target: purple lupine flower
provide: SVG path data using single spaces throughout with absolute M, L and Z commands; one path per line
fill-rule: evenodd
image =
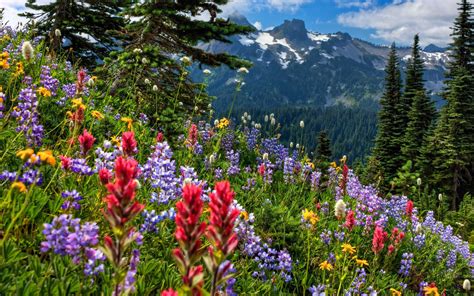
M 106 256 L 100 250 L 86 247 L 85 252 L 86 262 L 84 266 L 84 274 L 89 277 L 96 275 L 100 273 L 104 272 L 104 264 L 99 262 L 102 261 L 106 260 Z
M 18 120 L 18 126 L 16 129 L 17 132 L 22 132 L 25 136 L 29 145 L 34 146 L 41 146 L 44 132 L 43 130 L 43 126 L 39 124 L 39 114 L 37 110 L 38 106 L 38 103 L 36 94 L 32 88 L 28 87 L 29 88 L 22 89 L 18 97 L 18 104 L 12 112 L 11 115 Z
M 11 172 L 6 170 L 1 173 L 0 174 L 0 181 L 4 181 L 7 180 L 11 182 L 15 181 L 16 177 L 17 179 L 17 173 L 15 172 Z
M 76 190 L 71 190 L 73 191 L 66 191 L 61 194 L 62 198 L 66 199 L 63 204 L 61 208 L 67 210 L 65 209 L 70 209 L 72 208 L 78 211 L 81 207 L 79 203 L 83 198 Z
M 356 277 L 351 284 L 349 289 L 346 291 L 346 295 L 360 295 L 363 291 L 363 286 L 365 285 L 366 281 L 366 276 L 367 276 L 366 272 L 364 268 L 357 268 L 356 271 L 357 276 Z
M 150 201 L 160 204 L 166 204 L 171 200 L 177 199 L 180 195 L 180 187 L 181 183 L 179 178 L 176 177 L 176 168 L 175 161 L 172 159 L 173 153 L 170 147 L 166 141 L 162 142 L 158 142 L 154 147 L 154 152 L 149 156 L 147 161 L 141 169 L 143 179 L 151 184 L 152 188 L 156 189 L 159 192 L 152 192 Z
M 332 232 L 329 230 L 325 230 L 327 231 L 323 231 L 320 235 L 320 237 L 324 244 L 329 245 L 331 242 L 332 236 Z
M 26 185 L 36 184 L 37 185 L 42 185 L 43 179 L 42 174 L 38 171 L 40 170 L 28 169 L 30 170 L 26 170 L 19 178 L 19 181 L 23 182 Z
M 317 287 L 313 285 L 307 290 L 309 291 L 311 296 L 325 296 L 325 289 L 326 289 L 325 285 L 319 284 Z
M 147 209 L 142 212 L 142 216 L 144 217 L 144 221 L 140 229 L 141 232 L 153 232 L 158 233 L 158 224 L 163 221 L 167 219 L 174 220 L 176 214 L 174 208 L 172 208 L 166 211 L 163 211 L 159 214 L 156 213 L 155 210 L 150 211 L 150 213 Z
M 456 250 L 455 251 L 454 249 L 449 252 L 447 257 L 446 260 L 446 267 L 449 269 L 453 269 L 456 264 L 457 259 L 457 255 Z
M 291 157 L 286 157 L 284 160 L 284 166 L 283 171 L 285 183 L 294 183 L 294 177 L 296 164 L 295 160 Z
M 318 189 L 320 185 L 320 181 L 322 173 L 318 171 L 313 171 L 310 176 L 310 180 L 311 188 L 316 191 Z
M 220 168 L 216 168 L 214 171 L 214 177 L 216 180 L 220 180 L 223 179 L 223 170 Z
M 228 176 L 232 176 L 236 175 L 240 173 L 239 160 L 240 162 L 240 155 L 238 151 L 235 151 L 231 150 L 226 153 L 227 160 L 230 162 L 230 166 L 227 170 L 227 172 Z
M 344 231 L 339 231 L 341 232 L 335 231 L 334 233 L 334 237 L 341 242 L 344 240 L 345 235 Z
M 406 277 L 409 276 L 412 264 L 413 258 L 413 253 L 403 253 L 402 256 L 401 265 L 398 273 L 401 275 Z
M 78 158 L 74 158 L 76 159 L 71 159 L 70 164 L 70 170 L 76 174 L 85 175 L 89 176 L 94 174 L 94 172 L 92 168 L 87 165 L 87 163 L 86 159 Z
M 256 182 L 257 181 L 253 178 L 249 178 L 247 179 L 247 183 L 246 185 L 242 185 L 242 190 L 246 191 L 250 191 L 254 186 L 255 188 Z
M 221 143 L 221 147 L 225 150 L 223 151 L 229 152 L 232 150 L 233 150 L 235 136 L 233 132 L 229 131 L 229 132 L 225 134 L 222 138 Z
M 71 256 L 73 260 L 76 264 L 80 262 L 82 255 L 87 247 L 92 247 L 98 244 L 99 240 L 99 228 L 96 223 L 87 222 L 81 225 L 79 218 L 74 218 L 70 215 L 64 214 L 58 217 L 54 217 L 52 223 L 45 223 L 43 233 L 45 236 L 46 240 L 41 243 L 41 252 L 46 252 L 51 251 L 62 256 Z
M 254 150 L 258 142 L 258 140 L 260 136 L 260 130 L 254 127 L 250 128 L 251 129 L 246 128 L 244 132 L 247 140 L 247 146 L 249 150 Z
M 58 87 L 59 87 L 59 80 L 55 78 L 52 77 L 51 72 L 51 68 L 43 65 L 41 68 L 40 81 L 41 85 L 50 91 L 52 96 L 56 96 Z
M 137 268 L 139 263 L 140 253 L 138 249 L 134 249 L 132 252 L 132 256 L 130 260 L 130 265 L 125 278 L 123 287 L 124 291 L 135 292 L 135 285 L 136 279 L 135 277 L 137 272 Z

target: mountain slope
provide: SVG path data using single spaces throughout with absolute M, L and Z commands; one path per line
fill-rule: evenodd
M 245 84 L 239 97 L 240 108 L 251 107 L 303 106 L 318 107 L 342 104 L 346 106 L 376 109 L 378 99 L 382 93 L 385 62 L 389 51 L 388 47 L 379 46 L 351 37 L 348 33 L 321 34 L 307 30 L 303 21 L 294 19 L 272 29 L 264 31 L 257 31 L 247 36 L 232 36 L 232 44 L 217 42 L 201 45 L 201 47 L 212 52 L 226 52 L 237 55 L 252 61 L 254 65 L 245 79 Z M 446 66 L 449 59 L 445 50 L 430 44 L 422 54 L 426 67 L 425 76 L 427 89 L 434 95 L 441 90 Z M 235 82 L 235 73 L 221 67 L 210 81 L 209 92 L 219 99 L 214 103 L 218 110 L 223 109 L 228 105 Z M 400 48 L 399 52 L 402 68 L 410 57 L 410 48 Z M 249 24 L 244 17 L 234 17 L 234 21 L 244 24 Z

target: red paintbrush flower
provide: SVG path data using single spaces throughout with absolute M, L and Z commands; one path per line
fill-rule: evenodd
M 348 231 L 351 231 L 355 225 L 355 222 L 354 211 L 350 210 L 350 212 L 349 210 L 346 217 L 346 221 L 344 225 L 344 226 L 350 230 Z
M 414 206 L 412 201 L 410 200 L 408 200 L 406 206 L 406 215 L 411 219 L 412 214 L 413 212 L 413 208 Z
M 159 132 L 156 137 L 156 140 L 159 144 L 159 142 L 163 142 L 164 138 L 164 137 L 163 133 Z
M 71 158 L 70 158 L 66 156 L 61 156 L 63 155 L 59 156 L 59 157 L 61 161 L 61 165 L 64 170 L 69 170 L 71 165 Z
M 121 157 L 118 157 L 115 164 L 115 183 L 108 183 L 106 186 L 110 194 L 105 199 L 107 204 L 107 208 L 104 213 L 108 221 L 111 223 L 112 227 L 123 226 L 126 222 L 134 217 L 143 210 L 144 205 L 134 201 L 136 184 L 135 178 L 138 172 L 137 167 L 138 163 L 133 159 L 125 159 Z
M 91 149 L 96 139 L 94 138 L 92 134 L 88 133 L 89 132 L 85 129 L 84 128 L 83 134 L 78 137 L 79 142 L 81 147 L 81 150 L 84 155 Z
M 193 147 L 196 145 L 198 138 L 198 130 L 196 125 L 194 124 L 192 124 L 189 129 L 188 132 L 188 134 L 187 143 L 189 147 Z
M 137 145 L 137 143 L 134 137 L 134 132 L 130 131 L 129 131 L 122 133 L 122 150 L 125 155 L 129 156 L 135 153 Z
M 376 254 L 377 254 L 384 248 L 384 244 L 387 238 L 387 232 L 384 232 L 382 228 L 380 226 L 376 226 L 373 236 L 372 245 L 372 251 Z
M 86 73 L 85 70 L 81 69 L 80 69 L 77 74 L 76 90 L 77 94 L 83 93 L 82 92 L 85 85 L 85 83 L 84 81 L 86 77 Z
M 113 176 L 112 175 L 110 171 L 106 168 L 101 168 L 99 171 L 99 178 L 100 182 L 104 185 L 108 184 L 112 179 Z
M 177 292 L 171 288 L 167 289 L 169 290 L 165 290 L 161 292 L 161 296 L 177 296 L 179 295 L 178 292 Z
M 349 169 L 347 165 L 345 164 L 344 164 L 342 172 L 342 178 L 340 182 L 340 186 L 343 191 L 344 196 L 346 193 L 346 187 L 348 179 L 348 175 Z
M 177 213 L 175 218 L 176 226 L 175 236 L 179 244 L 180 248 L 174 249 L 172 253 L 182 272 L 183 283 L 191 289 L 193 295 L 201 295 L 200 289 L 203 284 L 202 266 L 193 266 L 200 258 L 202 254 L 201 245 L 201 238 L 206 228 L 206 222 L 200 222 L 203 207 L 203 203 L 201 199 L 202 192 L 201 188 L 193 184 L 188 184 L 183 187 L 182 200 L 176 204 Z
M 259 166 L 258 170 L 259 174 L 263 177 L 265 173 L 265 164 L 263 163 Z
M 207 235 L 216 248 L 222 252 L 224 256 L 226 256 L 233 252 L 237 245 L 238 241 L 236 233 L 233 231 L 235 222 L 240 213 L 238 209 L 232 208 L 232 204 L 235 194 L 231 189 L 228 181 L 217 182 L 215 186 L 215 191 L 209 195 L 210 197 L 210 201 L 209 205 L 211 212 L 210 221 L 210 225 L 208 226 Z

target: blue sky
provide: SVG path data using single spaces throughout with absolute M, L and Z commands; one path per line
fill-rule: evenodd
M 457 13 L 457 0 L 230 0 L 228 4 L 223 8 L 224 16 L 236 12 L 245 15 L 251 23 L 260 25 L 263 29 L 281 24 L 286 19 L 298 18 L 304 20 L 308 29 L 316 32 L 329 33 L 340 31 L 349 33 L 353 36 L 379 44 L 388 44 L 395 42 L 400 45 L 410 45 L 414 34 L 419 33 L 423 46 L 432 43 L 441 46 L 446 46 L 450 41 L 451 26 Z M 10 23 L 15 24 L 22 20 L 16 14 L 23 9 L 21 4 L 22 0 L 0 0 L 0 7 L 6 8 L 5 17 Z M 52 1 L 50 0 L 37 0 L 41 3 Z
M 227 13 L 237 11 L 246 16 L 250 22 L 261 24 L 263 29 L 281 24 L 286 19 L 298 18 L 304 20 L 308 29 L 319 32 L 326 33 L 341 31 L 378 44 L 389 44 L 394 41 L 401 45 L 410 45 L 414 34 L 419 33 L 423 46 L 432 43 L 443 46 L 450 42 L 451 25 L 457 13 L 457 0 L 234 0 L 223 10 Z

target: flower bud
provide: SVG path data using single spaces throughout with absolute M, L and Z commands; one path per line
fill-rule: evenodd
M 290 142 L 289 146 L 291 147 L 289 148 L 293 148 L 294 144 L 293 142 Z
M 135 53 L 142 53 L 142 50 L 140 48 L 136 48 L 132 51 Z
M 415 230 L 416 233 L 421 233 L 422 231 L 422 227 L 420 223 L 418 223 Z
M 341 199 L 338 199 L 335 205 L 335 216 L 339 219 L 341 219 L 345 217 L 346 210 L 346 206 L 345 202 Z
M 300 127 L 303 128 L 304 128 L 304 122 L 302 119 L 300 122 Z
M 249 73 L 249 70 L 247 68 L 243 67 L 239 68 L 237 71 L 238 73 L 242 73 L 247 74 Z
M 60 37 L 61 35 L 61 31 L 59 29 L 55 29 L 54 33 L 56 37 Z
M 142 61 L 143 64 L 147 64 L 149 62 L 147 58 L 143 57 L 141 61 Z
M 153 85 L 152 90 L 155 92 L 159 91 L 158 90 L 158 86 L 157 85 Z
M 471 284 L 469 280 L 470 279 L 465 279 L 463 283 L 463 289 L 466 291 L 470 291 L 471 289 Z
M 137 190 L 141 188 L 141 184 L 138 179 L 136 179 L 134 180 L 135 184 L 135 189 Z
M 186 66 L 191 64 L 191 59 L 189 57 L 185 56 L 184 55 L 181 59 L 180 57 L 180 61 L 185 65 L 186 65 Z
M 296 145 L 296 149 L 299 149 L 300 148 L 300 144 L 298 142 Z
M 269 116 L 267 115 L 265 115 L 264 120 L 264 122 L 268 122 L 269 118 Z
M 149 85 L 151 82 L 147 77 L 144 81 L 145 84 Z
M 34 54 L 34 50 L 30 42 L 29 41 L 25 41 L 22 46 L 22 54 L 25 60 L 29 61 L 33 56 Z
M 209 157 L 209 164 L 211 164 L 212 165 L 215 161 L 216 158 L 214 154 L 211 154 Z
M 269 157 L 268 153 L 264 153 L 262 157 L 264 161 L 265 160 L 268 160 L 269 158 Z
M 418 186 L 421 186 L 422 182 L 421 178 L 417 178 L 417 180 L 416 181 Z
M 209 69 L 205 69 L 204 71 L 203 69 L 203 74 L 208 75 L 210 75 L 212 73 Z
M 217 118 L 214 122 L 214 126 L 217 126 L 219 124 L 219 120 Z
M 442 193 L 439 193 L 438 198 L 438 199 L 441 203 L 443 201 L 443 197 Z
M 275 125 L 276 123 L 276 121 L 274 117 L 272 117 L 270 123 L 272 124 L 270 125 Z

